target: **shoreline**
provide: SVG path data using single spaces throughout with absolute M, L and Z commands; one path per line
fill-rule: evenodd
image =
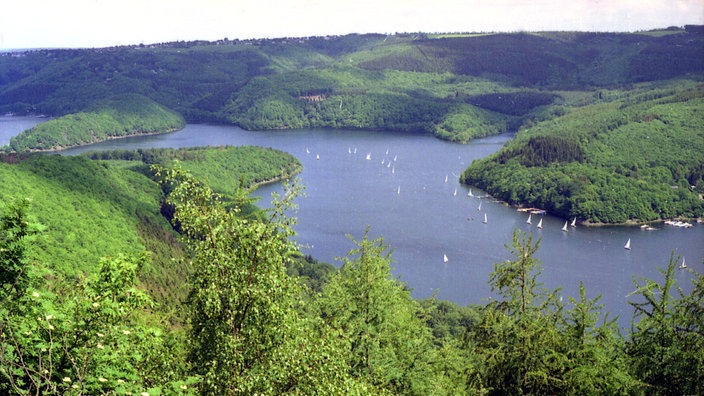
M 653 224 L 662 223 L 664 224 L 669 221 L 690 222 L 701 224 L 704 224 L 704 217 L 675 217 L 673 218 L 663 218 L 647 221 L 628 220 L 620 223 L 613 223 L 593 222 L 589 220 L 585 220 L 581 221 L 577 219 L 578 224 L 588 227 L 608 227 L 612 226 L 633 227 L 649 226 Z M 504 201 L 496 200 L 514 208 L 519 212 L 525 212 L 540 211 L 544 213 L 543 215 L 549 215 L 562 218 L 563 217 L 552 214 L 546 210 L 540 208 L 526 207 L 519 204 L 517 205 L 512 205 Z M 569 221 L 570 218 L 563 218 Z
M 35 153 L 58 153 L 65 150 L 88 146 L 94 144 L 112 140 L 116 140 L 126 138 L 140 136 L 144 136 L 157 135 L 171 133 L 185 129 L 185 124 L 183 127 L 170 129 L 166 131 L 158 132 L 152 132 L 136 133 L 118 136 L 108 136 L 103 139 L 97 139 L 91 142 L 75 145 L 54 147 L 47 149 L 31 149 L 19 152 L 9 150 L 10 144 L 0 147 L 0 152 L 8 154 Z M 4 150 L 4 148 L 8 148 L 8 150 Z
M 303 170 L 303 166 L 299 164 L 293 172 L 283 174 L 279 176 L 269 179 L 254 183 L 250 187 L 254 191 L 260 187 L 278 182 L 289 179 L 294 176 L 300 174 Z

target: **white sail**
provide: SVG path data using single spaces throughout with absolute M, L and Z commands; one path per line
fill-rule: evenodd
M 394 162 L 397 161 L 397 155 L 395 155 L 393 160 Z
M 574 218 L 573 219 L 570 225 L 572 227 L 576 227 L 576 217 Z
M 624 249 L 629 250 L 631 250 L 631 239 L 629 238 L 624 246 Z
M 371 160 L 371 153 L 369 153 L 367 154 L 365 159 L 367 160 Z
M 457 189 L 456 187 L 453 193 L 453 196 L 456 196 L 457 194 Z
M 399 185 L 398 187 L 397 192 L 397 194 L 400 194 L 401 190 Z
M 483 223 L 486 224 L 488 223 L 488 220 L 487 215 L 485 212 L 484 217 Z
M 449 260 L 446 254 L 444 254 L 443 261 L 443 262 L 447 263 Z
M 562 232 L 563 231 L 567 232 L 568 230 L 568 223 L 567 220 L 562 228 Z
M 679 267 L 681 269 L 687 268 L 686 261 L 685 263 L 685 259 L 684 256 L 682 262 Z
M 472 197 L 474 196 L 470 187 L 468 194 L 468 197 Z
M 306 154 L 310 154 L 310 152 L 308 148 L 306 146 Z
M 320 156 L 318 155 L 316 155 L 316 159 L 319 160 L 320 158 Z
M 352 152 L 351 147 L 348 147 L 348 154 L 351 154 Z
M 532 224 L 532 222 L 531 218 L 532 214 L 529 214 L 529 216 L 526 222 L 528 224 Z
M 480 201 L 480 202 L 477 209 L 479 211 L 481 211 L 482 201 Z
M 448 177 L 446 174 L 445 179 L 445 183 L 449 182 L 448 181 Z
M 539 221 L 538 226 L 537 224 L 537 228 L 541 229 L 543 228 L 542 223 L 542 217 Z

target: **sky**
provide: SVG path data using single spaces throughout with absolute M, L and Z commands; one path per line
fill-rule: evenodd
M 576 31 L 599 31 L 612 32 L 635 31 L 690 24 L 704 24 L 704 0 L 185 0 L 2 0 L 5 4 L 0 7 L 0 49 L 103 47 L 175 41 L 293 37 L 339 35 L 351 33 L 456 32 Z

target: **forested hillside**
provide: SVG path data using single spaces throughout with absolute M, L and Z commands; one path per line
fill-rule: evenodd
M 83 111 L 61 117 L 42 123 L 11 138 L 9 146 L 9 150 L 16 152 L 58 150 L 92 143 L 110 139 L 142 134 L 149 134 L 170 132 L 184 127 L 185 123 L 183 118 L 178 114 L 141 95 L 134 95 L 126 94 L 113 97 L 93 103 Z
M 638 87 L 627 94 L 604 99 L 598 103 L 572 109 L 563 115 L 519 132 L 516 138 L 493 156 L 474 162 L 462 175 L 463 182 L 478 186 L 498 198 L 513 204 L 521 204 L 542 208 L 566 218 L 576 217 L 582 221 L 607 223 L 642 222 L 681 216 L 690 218 L 704 215 L 704 144 L 704 87 L 699 83 L 674 82 L 658 87 L 647 85 Z
M 513 129 L 529 121 L 551 115 L 549 107 L 565 104 L 563 92 L 619 87 L 627 88 L 629 84 L 680 77 L 699 78 L 704 70 L 701 54 L 704 36 L 693 28 L 636 34 L 570 33 L 529 33 L 431 36 L 423 34 L 359 35 L 239 41 L 165 43 L 161 45 L 77 50 L 43 50 L 0 55 L 0 111 L 23 114 L 28 111 L 58 116 L 84 111 L 91 103 L 120 93 L 140 94 L 178 112 L 190 122 L 234 123 L 245 128 L 268 129 L 308 127 L 334 127 L 424 131 L 457 142 Z
M 29 198 L 29 208 L 36 222 L 45 228 L 26 251 L 27 258 L 42 263 L 58 274 L 72 277 L 84 273 L 95 273 L 94 265 L 102 257 L 115 257 L 121 254 L 135 255 L 143 251 L 153 251 L 152 265 L 143 269 L 144 285 L 158 298 L 182 294 L 188 268 L 174 265 L 171 259 L 179 257 L 182 253 L 171 227 L 163 215 L 168 213 L 168 209 L 163 203 L 164 193 L 154 179 L 148 166 L 158 164 L 167 165 L 178 159 L 182 166 L 192 169 L 226 196 L 236 196 L 240 189 L 247 191 L 261 181 L 288 177 L 300 171 L 300 163 L 290 155 L 276 150 L 253 147 L 205 148 L 174 150 L 146 150 L 97 153 L 92 156 L 113 161 L 90 161 L 89 156 L 67 157 L 55 155 L 32 155 L 19 161 L 16 155 L 6 155 L 0 165 L 0 202 L 7 204 L 17 199 Z M 251 214 L 258 209 L 249 204 L 245 209 Z

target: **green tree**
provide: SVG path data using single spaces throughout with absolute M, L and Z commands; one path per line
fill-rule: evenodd
M 624 352 L 624 342 L 616 328 L 616 319 L 608 320 L 608 314 L 604 315 L 603 322 L 599 324 L 602 306 L 598 301 L 602 296 L 587 300 L 584 284 L 580 282 L 580 289 L 579 299 L 568 297 L 571 308 L 567 310 L 564 319 L 564 346 L 566 359 L 562 378 L 564 382 L 563 390 L 564 394 L 586 395 L 605 394 L 611 395 L 630 394 L 637 389 L 639 384 L 629 373 L 628 361 Z
M 482 318 L 472 331 L 473 345 L 483 357 L 483 366 L 478 369 L 482 380 L 482 389 L 489 390 L 491 394 L 503 394 L 512 395 L 536 393 L 541 394 L 559 392 L 561 382 L 559 375 L 566 362 L 561 346 L 563 341 L 557 327 L 561 306 L 556 305 L 555 292 L 549 293 L 543 289 L 537 281 L 539 270 L 539 263 L 534 257 L 540 241 L 533 243 L 532 234 L 526 234 L 514 229 L 511 245 L 505 246 L 516 258 L 495 264 L 494 270 L 490 276 L 490 286 L 502 298 L 490 303 L 484 309 Z
M 358 391 L 358 387 L 344 375 L 344 364 L 333 336 L 319 331 L 324 327 L 299 313 L 303 293 L 297 281 L 286 274 L 286 266 L 295 250 L 291 237 L 290 219 L 283 215 L 299 189 L 294 185 L 281 200 L 275 199 L 274 207 L 265 221 L 248 219 L 239 215 L 240 205 L 248 200 L 241 195 L 235 203 L 226 207 L 216 194 L 180 169 L 162 170 L 157 172 L 172 189 L 167 201 L 175 207 L 174 220 L 179 226 L 186 248 L 190 251 L 193 270 L 192 287 L 187 306 L 190 321 L 189 340 L 189 358 L 195 373 L 202 378 L 201 393 L 206 394 L 337 394 Z
M 6 298 L 10 298 L 16 294 L 22 294 L 29 285 L 29 275 L 25 256 L 26 238 L 38 232 L 41 226 L 30 222 L 27 217 L 27 211 L 29 207 L 29 199 L 11 201 L 0 219 L 0 286 Z
M 380 392 L 390 392 L 394 394 L 444 394 L 459 390 L 453 380 L 453 373 L 437 369 L 443 365 L 434 350 L 430 330 L 419 317 L 422 309 L 418 303 L 410 297 L 410 293 L 403 283 L 391 276 L 390 255 L 382 238 L 370 240 L 366 231 L 361 241 L 353 240 L 357 247 L 349 252 L 342 267 L 327 283 L 319 300 L 321 315 L 326 324 L 342 334 L 347 343 L 346 357 L 349 373 L 353 376 L 373 385 Z
M 704 311 L 704 284 L 701 274 L 694 273 L 694 289 L 689 295 L 685 295 L 676 284 L 675 276 L 678 259 L 672 255 L 666 269 L 661 271 L 664 276 L 663 284 L 647 279 L 635 281 L 636 289 L 632 294 L 642 297 L 641 301 L 631 302 L 635 311 L 632 327 L 631 337 L 627 345 L 627 350 L 634 375 L 646 384 L 648 393 L 662 395 L 701 394 L 704 390 L 704 322 L 702 318 Z

